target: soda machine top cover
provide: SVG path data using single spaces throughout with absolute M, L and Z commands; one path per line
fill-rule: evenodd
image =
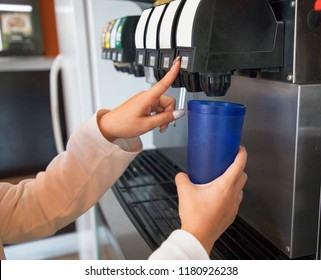
M 181 0 L 177 0 L 175 1 L 170 2 L 164 14 L 162 22 L 160 28 L 159 41 L 160 45 L 160 49 L 170 49 L 176 47 L 172 45 L 172 34 L 174 27 L 174 22 L 175 16 L 179 7 Z
M 162 5 L 155 7 L 153 12 L 150 18 L 147 29 L 146 36 L 146 48 L 149 49 L 155 49 L 155 51 L 158 47 L 158 27 L 160 23 L 166 5 Z
M 197 10 L 198 7 L 201 1 L 202 0 L 187 0 L 181 13 L 181 15 L 178 24 L 176 37 L 177 41 L 177 45 L 181 47 L 192 47 L 192 35 L 194 20 Z
M 152 8 L 144 10 L 137 25 L 135 35 L 135 40 L 136 48 L 139 49 L 144 49 L 145 47 L 145 33 L 146 25 L 148 21 L 150 15 L 153 9 L 154 8 Z

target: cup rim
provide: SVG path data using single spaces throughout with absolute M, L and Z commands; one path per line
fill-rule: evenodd
M 246 109 L 246 105 L 232 102 L 224 101 L 202 100 L 192 100 L 188 101 L 188 111 L 190 111 L 203 114 L 224 115 L 235 116 L 241 116 L 245 115 Z

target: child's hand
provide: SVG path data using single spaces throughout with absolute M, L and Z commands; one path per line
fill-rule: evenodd
M 175 110 L 176 102 L 174 98 L 162 94 L 172 85 L 179 71 L 180 67 L 179 59 L 176 59 L 171 69 L 162 80 L 149 89 L 138 94 L 137 94 L 121 105 L 113 110 L 103 115 L 98 121 L 100 129 L 105 138 L 111 142 L 118 138 L 130 138 L 141 135 L 159 126 L 161 132 L 165 130 L 169 123 L 183 116 L 185 111 L 181 110 Z

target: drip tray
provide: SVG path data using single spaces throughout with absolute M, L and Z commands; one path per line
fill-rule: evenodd
M 136 157 L 125 172 L 115 184 L 112 189 L 123 208 L 138 231 L 153 251 L 159 247 L 164 240 L 169 236 L 172 231 L 180 228 L 180 221 L 178 213 L 178 198 L 174 179 L 176 174 L 182 170 L 178 166 L 157 150 L 146 150 Z M 210 255 L 211 259 L 249 260 L 276 259 L 288 259 L 288 257 L 281 252 L 240 218 L 238 216 L 235 221 L 217 241 Z

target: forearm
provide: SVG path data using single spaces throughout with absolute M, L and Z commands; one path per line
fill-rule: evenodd
M 101 134 L 97 125 L 96 116 L 95 116 L 70 137 L 67 147 L 67 151 L 57 156 L 49 165 L 46 171 L 39 173 L 35 179 L 23 181 L 17 186 L 2 185 L 0 210 L 1 224 L 1 237 L 4 242 L 19 242 L 49 235 L 72 221 L 94 205 L 97 201 L 120 176 L 141 149 L 141 143 L 138 138 L 127 140 L 119 139 L 115 141 L 118 145 L 108 142 Z

